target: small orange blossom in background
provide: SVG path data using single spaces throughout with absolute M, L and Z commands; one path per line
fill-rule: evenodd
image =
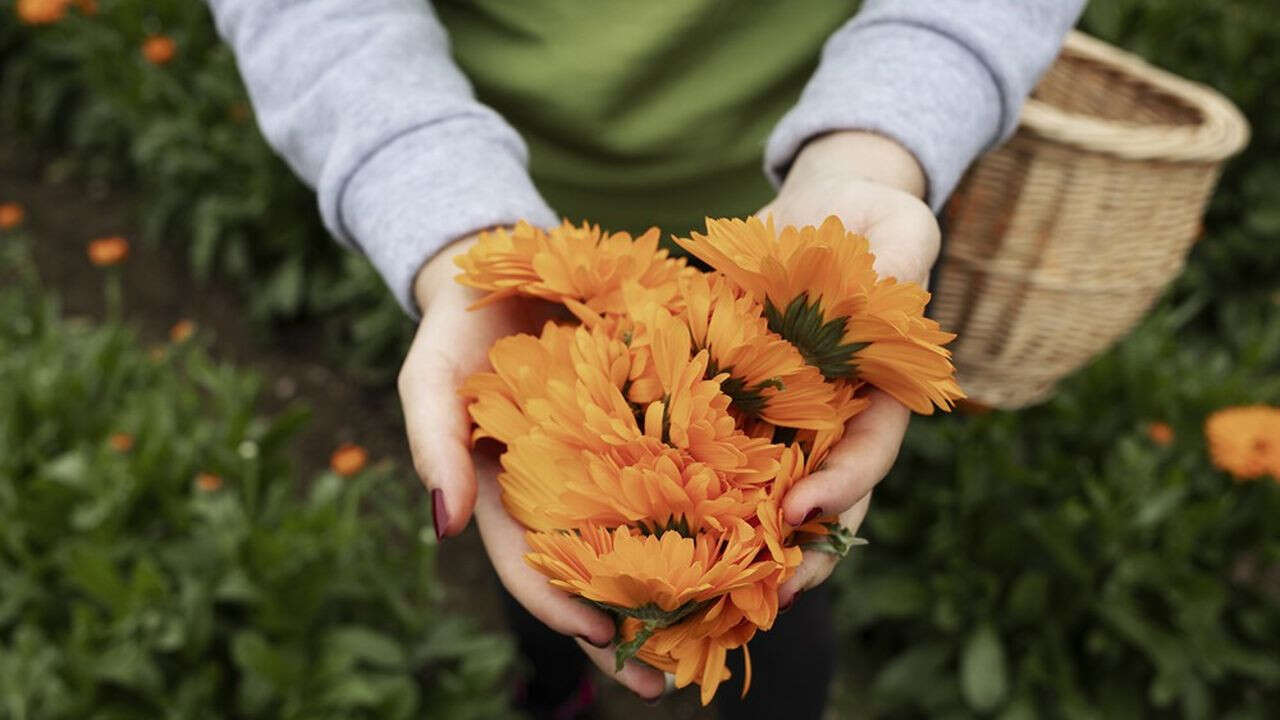
M 169 334 L 170 340 L 174 343 L 182 343 L 191 338 L 196 329 L 196 325 L 194 321 L 187 318 L 183 318 L 173 324 L 170 329 Z
M 1161 447 L 1167 447 L 1171 445 L 1175 438 L 1175 434 L 1172 428 L 1168 423 L 1160 421 L 1155 421 L 1147 424 L 1145 428 L 1145 432 L 1149 439 L 1155 444 Z
M 342 445 L 335 450 L 330 459 L 330 467 L 337 474 L 345 477 L 353 475 L 361 471 L 366 465 L 368 461 L 368 454 L 365 448 L 356 444 L 348 443 Z
M 94 15 L 97 11 L 97 0 L 18 0 L 16 7 L 16 13 L 22 22 L 29 25 L 44 25 L 56 23 L 64 18 L 69 7 L 74 6 L 86 15 Z
M 1205 421 L 1205 433 L 1213 465 L 1231 474 L 1238 480 L 1256 479 L 1268 475 L 1280 481 L 1280 407 L 1256 405 L 1224 408 L 1213 413 Z
M 87 245 L 87 253 L 90 260 L 95 266 L 104 267 L 116 265 L 126 259 L 129 253 L 129 244 L 127 240 L 118 236 L 94 239 Z
M 125 453 L 132 449 L 135 439 L 132 434 L 121 432 L 117 432 L 109 436 L 108 443 L 114 451 L 121 453 Z
M 8 230 L 16 227 L 22 223 L 25 217 L 25 212 L 22 206 L 17 203 L 11 202 L 0 204 L 0 230 Z
M 155 65 L 163 65 L 172 61 L 176 54 L 177 49 L 176 42 L 170 37 L 163 35 L 154 35 L 147 38 L 143 43 L 141 49 L 144 58 L 149 62 Z
M 223 485 L 223 481 L 221 477 L 215 474 L 204 472 L 199 472 L 194 479 L 194 483 L 197 489 L 203 492 L 213 492 L 219 490 Z

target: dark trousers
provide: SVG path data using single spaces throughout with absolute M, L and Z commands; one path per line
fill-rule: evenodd
M 745 700 L 739 697 L 744 668 L 741 651 L 730 652 L 729 666 L 734 676 L 719 688 L 715 704 L 722 720 L 747 720 L 785 718 L 789 720 L 817 720 L 821 718 L 834 668 L 836 648 L 829 589 L 824 585 L 804 593 L 790 610 L 780 615 L 771 631 L 757 634 L 749 644 L 753 668 L 752 686 Z M 505 611 L 530 674 L 522 702 L 536 718 L 551 717 L 551 711 L 571 695 L 578 686 L 584 673 L 593 667 L 572 639 L 554 632 L 526 612 L 510 595 L 503 591 Z

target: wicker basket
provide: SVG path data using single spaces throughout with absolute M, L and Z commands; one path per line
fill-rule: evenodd
M 1143 60 L 1080 33 L 1073 33 L 1024 108 L 1019 129 L 1008 143 L 978 159 L 945 210 L 945 240 L 932 311 L 943 327 L 960 335 L 953 346 L 960 382 L 976 404 L 1015 409 L 1050 397 L 1056 382 L 1107 348 L 1138 321 L 1182 268 L 1190 246 L 1200 233 L 1204 209 L 1225 160 L 1245 145 L 1249 127 L 1237 108 L 1216 92 L 1148 65 Z

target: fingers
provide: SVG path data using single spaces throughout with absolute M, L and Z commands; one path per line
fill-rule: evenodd
M 527 564 L 523 557 L 530 551 L 525 539 L 525 530 L 507 512 L 500 499 L 500 491 L 496 478 L 496 462 L 489 458 L 477 458 L 479 480 L 475 514 L 482 540 L 490 560 L 502 583 L 515 599 L 536 618 L 557 632 L 582 639 L 598 647 L 608 646 L 613 640 L 616 625 L 608 615 L 585 604 L 551 585 L 545 577 Z
M 869 394 L 870 405 L 849 422 L 845 435 L 832 451 L 821 469 L 798 481 L 784 497 L 783 508 L 787 522 L 796 526 L 813 517 L 835 515 L 843 512 L 864 497 L 889 471 L 898 453 L 910 416 L 909 410 L 884 392 L 872 389 Z
M 431 490 L 437 538 L 447 537 L 462 531 L 471 516 L 476 494 L 474 474 L 469 447 L 470 422 L 464 403 L 456 391 L 462 379 L 459 372 L 444 356 L 432 352 L 427 338 L 428 326 L 425 322 L 420 328 L 399 375 L 398 385 L 414 467 L 426 486 Z
M 799 594 L 805 590 L 818 586 L 828 578 L 841 558 L 831 553 L 805 549 L 802 562 L 793 576 L 786 581 L 779 589 L 779 609 L 787 609 L 792 605 Z M 872 495 L 868 493 L 839 517 L 840 524 L 856 534 L 866 516 Z
M 578 638 L 577 642 L 587 656 L 606 675 L 611 677 L 647 701 L 657 701 L 666 690 L 665 674 L 634 659 L 626 661 L 621 671 L 615 671 L 616 666 L 614 648 L 595 648 Z

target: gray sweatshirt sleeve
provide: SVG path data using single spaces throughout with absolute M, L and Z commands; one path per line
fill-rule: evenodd
M 266 139 L 302 179 L 316 189 L 323 222 L 334 237 L 366 254 L 407 312 L 417 315 L 410 285 L 421 263 L 448 242 L 484 228 L 524 219 L 548 226 L 558 221 L 536 190 L 527 173 L 527 151 L 519 136 L 499 115 L 475 100 L 469 83 L 451 60 L 447 35 L 424 0 L 207 0 L 221 35 L 232 47 Z
M 819 66 L 796 105 L 783 117 L 765 144 L 765 172 L 776 185 L 781 182 L 797 152 L 807 140 L 830 131 L 846 129 L 867 130 L 895 139 L 913 153 L 923 168 L 928 184 L 927 201 L 936 210 L 942 206 L 966 168 L 979 154 L 1006 138 L 1015 129 L 1023 101 L 1057 54 L 1061 41 L 1082 10 L 1085 0 L 866 0 L 860 12 L 827 40 Z

